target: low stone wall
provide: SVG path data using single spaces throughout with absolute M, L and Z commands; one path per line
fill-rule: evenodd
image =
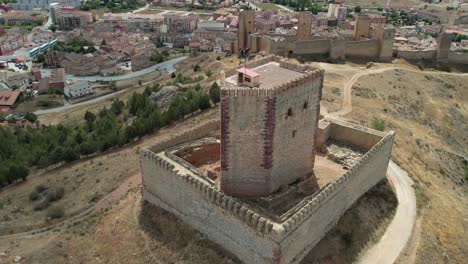
M 302 259 L 326 234 L 338 221 L 343 214 L 364 194 L 377 183 L 386 177 L 386 172 L 391 153 L 394 137 L 394 132 L 390 132 L 383 137 L 352 167 L 347 172 L 318 193 L 312 200 L 307 203 L 288 220 L 282 224 L 287 235 L 280 243 L 284 253 L 284 263 L 299 263 Z M 334 129 L 343 130 L 354 129 L 354 128 L 333 123 L 328 132 L 332 140 L 334 135 L 336 135 Z M 328 134 L 325 130 L 322 135 Z
M 279 62 L 282 60 L 284 60 L 284 58 L 276 55 L 267 55 L 269 56 L 262 57 L 262 58 L 251 61 L 249 61 L 246 65 L 247 68 L 254 68 L 267 63 L 272 62 Z M 230 76 L 237 74 L 236 70 L 240 67 L 242 67 L 245 65 L 239 65 L 238 67 L 226 70 L 225 72 L 225 76 L 229 77 Z

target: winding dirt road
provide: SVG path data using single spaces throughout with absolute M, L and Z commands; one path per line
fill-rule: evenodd
M 387 172 L 387 178 L 395 188 L 398 201 L 398 205 L 395 215 L 386 231 L 379 241 L 364 252 L 363 252 L 357 263 L 368 264 L 372 264 L 376 263 L 383 264 L 391 264 L 395 262 L 405 248 L 411 236 L 416 219 L 416 199 L 414 190 L 412 186 L 413 182 L 406 171 L 390 160 Z M 339 119 L 348 114 L 352 111 L 352 88 L 359 79 L 364 76 L 381 73 L 392 70 L 397 70 L 435 75 L 447 75 L 468 76 L 468 73 L 453 73 L 433 71 L 423 71 L 415 69 L 409 66 L 384 66 L 383 68 L 373 69 L 363 69 L 351 77 L 344 85 L 342 108 L 337 112 L 329 113 L 325 107 L 322 108 L 322 113 L 325 117 L 329 116 Z M 320 63 L 321 67 L 328 71 L 337 72 L 332 65 L 324 63 Z M 378 68 L 384 65 L 377 64 Z
M 413 182 L 406 172 L 392 161 L 391 160 L 388 167 L 387 176 L 389 180 L 395 188 L 398 201 L 398 208 L 392 221 L 378 243 L 369 248 L 358 261 L 358 263 L 367 264 L 372 264 L 376 263 L 383 264 L 391 264 L 396 261 L 405 247 L 411 236 L 416 217 L 416 199 L 413 187 L 412 189 Z

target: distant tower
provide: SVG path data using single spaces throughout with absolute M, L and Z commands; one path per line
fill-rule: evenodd
M 358 15 L 355 26 L 354 31 L 354 39 L 357 40 L 361 39 L 362 38 L 369 38 L 369 35 L 371 23 L 371 18 L 367 15 Z
M 57 16 L 60 11 L 61 6 L 62 7 L 60 3 L 58 3 L 54 2 L 49 5 L 51 20 L 54 25 L 57 22 L 56 19 Z
M 307 40 L 311 39 L 312 21 L 312 13 L 302 12 L 299 14 L 298 21 L 297 40 L 301 41 L 303 40 Z
M 239 27 L 238 32 L 239 35 L 238 40 L 239 44 L 238 45 L 238 49 L 241 49 L 250 48 L 250 34 L 253 34 L 255 31 L 255 12 L 253 11 L 242 11 L 241 13 L 240 11 L 239 22 Z
M 307 65 L 294 64 L 283 61 L 279 63 L 268 63 L 253 70 L 242 67 L 236 71 L 238 75 L 229 77 L 222 88 L 221 93 L 221 167 L 220 188 L 226 194 L 239 197 L 258 197 L 267 196 L 277 191 L 280 187 L 308 177 L 312 177 L 315 157 L 315 142 L 320 110 L 320 103 L 323 80 L 323 71 L 311 68 Z
M 453 37 L 451 33 L 442 32 L 439 36 L 437 40 L 437 61 L 447 61 L 448 59 Z
M 373 39 L 379 40 L 379 59 L 383 61 L 388 61 L 392 59 L 393 55 L 393 46 L 395 42 L 395 37 L 396 29 L 392 26 L 376 25 L 374 29 L 374 32 Z

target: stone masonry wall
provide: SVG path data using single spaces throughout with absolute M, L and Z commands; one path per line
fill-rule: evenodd
M 221 177 L 221 188 L 226 194 L 241 197 L 266 196 L 277 190 L 281 186 L 311 174 L 314 160 L 314 138 L 318 120 L 317 116 L 321 87 L 323 80 L 323 71 L 316 69 L 312 70 L 311 66 L 281 61 L 280 67 L 304 73 L 303 76 L 270 89 L 257 88 L 253 89 L 243 87 L 222 89 L 221 104 L 222 117 Z M 290 109 L 293 114 L 287 121 L 287 114 Z M 256 65 L 257 61 L 249 65 Z M 302 146 L 311 146 L 306 149 Z
M 324 188 L 316 195 L 303 202 L 299 210 L 282 223 L 278 223 L 259 213 L 256 209 L 215 189 L 209 182 L 168 158 L 163 152 L 156 154 L 148 148 L 141 149 L 140 154 L 143 177 L 143 199 L 171 212 L 206 235 L 211 240 L 217 243 L 237 256 L 246 263 L 273 263 L 277 264 L 298 263 L 320 240 L 336 223 L 342 215 L 353 203 L 373 186 L 385 177 L 394 137 L 394 132 L 389 132 L 376 144 L 352 167 L 346 173 Z M 320 139 L 321 135 L 328 136 L 335 134 L 332 129 L 355 130 L 358 136 L 363 132 L 377 135 L 381 133 L 344 123 L 332 124 L 319 127 L 327 129 L 318 133 L 317 142 L 324 139 Z M 169 144 L 164 142 L 160 146 Z
M 342 176 L 329 185 L 310 201 L 306 204 L 288 220 L 283 225 L 286 236 L 280 243 L 283 254 L 281 258 L 281 263 L 298 263 L 323 237 L 332 228 L 351 205 L 373 186 L 386 177 L 386 172 L 391 153 L 394 137 L 394 133 L 390 132 L 367 152 L 355 165 Z
M 272 248 L 276 248 L 277 243 L 267 236 L 273 231 L 273 223 L 265 218 L 254 212 L 247 206 L 232 198 L 218 191 L 213 187 L 195 176 L 188 176 L 190 172 L 171 161 L 147 149 L 141 149 L 140 155 L 144 180 L 143 199 L 172 213 L 204 234 L 211 240 L 227 249 L 245 263 L 272 263 Z
M 370 58 L 379 59 L 380 43 L 378 40 L 362 40 L 360 41 L 348 41 L 346 45 L 346 57 L 351 58 Z
M 408 60 L 420 60 L 424 59 L 429 60 L 434 60 L 436 56 L 437 51 L 435 49 L 431 50 L 399 50 L 397 53 L 397 57 L 400 58 Z
M 312 173 L 315 159 L 314 155 L 315 135 L 318 124 L 318 114 L 320 111 L 320 93 L 322 85 L 322 77 L 318 75 L 318 78 L 309 78 L 296 88 L 288 90 L 276 98 L 275 118 L 276 122 L 274 136 L 272 139 L 273 149 L 272 189 L 274 190 L 282 185 L 288 184 L 300 178 L 308 176 Z M 288 111 L 291 111 L 291 116 L 288 116 Z

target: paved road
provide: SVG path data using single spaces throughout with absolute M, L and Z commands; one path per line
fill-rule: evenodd
M 40 115 L 60 112 L 66 110 L 71 109 L 85 105 L 93 104 L 98 102 L 103 101 L 116 96 L 124 92 L 125 92 L 125 90 L 121 90 L 116 92 L 102 96 L 86 101 L 74 104 L 65 103 L 65 105 L 58 107 L 49 109 L 39 110 L 38 110 L 34 112 L 36 115 Z
M 71 109 L 85 105 L 93 104 L 102 101 L 112 98 L 126 91 L 125 90 L 121 90 L 116 92 L 102 96 L 86 101 L 74 104 L 69 104 L 67 102 L 64 106 L 48 109 L 34 111 L 35 115 L 40 115 L 60 112 L 66 110 Z M 166 69 L 170 72 L 169 73 L 175 72 L 175 68 L 174 65 L 178 62 L 183 60 L 188 57 L 187 56 L 176 58 L 175 59 L 161 63 L 152 67 L 152 69 L 156 66 Z M 146 69 L 138 72 L 146 71 L 147 73 L 155 71 Z M 90 80 L 88 79 L 80 79 L 83 80 Z M 144 85 L 149 82 L 141 84 Z M 111 80 L 117 80 L 116 78 Z M 94 78 L 99 78 L 97 77 L 91 77 Z M 112 76 L 115 78 L 116 76 Z M 127 76 L 129 75 L 124 75 Z M 76 80 L 78 79 L 73 79 Z
M 396 213 L 392 221 L 384 234 L 378 243 L 369 248 L 365 254 L 358 260 L 358 263 L 367 264 L 372 264 L 376 263 L 383 264 L 393 264 L 397 259 L 405 247 L 412 233 L 412 231 L 416 218 L 416 199 L 413 187 L 412 189 L 413 182 L 406 172 L 392 161 L 390 161 L 387 172 L 388 178 L 393 184 L 395 188 L 398 201 L 398 205 Z
M 117 76 L 81 76 L 67 75 L 66 78 L 67 80 L 80 81 L 88 81 L 92 82 L 103 81 L 116 81 L 129 79 L 134 78 L 153 72 L 157 70 L 161 71 L 162 70 L 166 70 L 170 73 L 177 71 L 174 66 L 177 63 L 187 58 L 187 55 L 182 57 L 178 57 L 152 66 L 139 71 L 137 71 L 123 75 Z

